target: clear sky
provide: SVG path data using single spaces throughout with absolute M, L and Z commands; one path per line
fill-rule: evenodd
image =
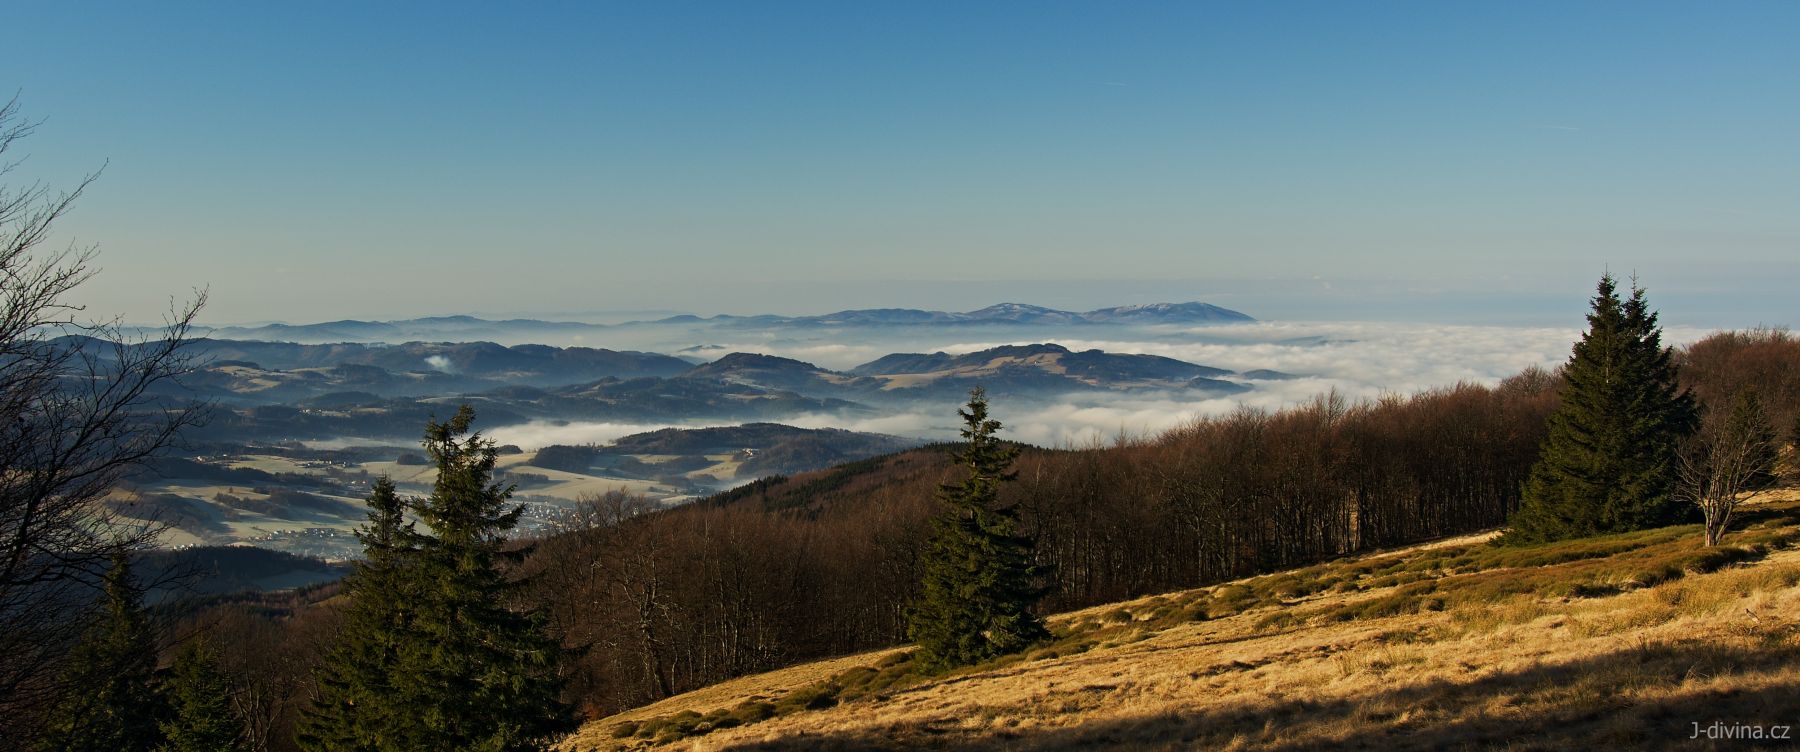
M 477 312 L 526 314 L 625 309 L 800 313 L 873 306 L 971 308 L 1004 299 L 1074 308 L 1200 298 L 1263 316 L 1527 320 L 1576 316 L 1600 271 L 1638 272 L 1669 319 L 1719 325 L 1800 322 L 1800 2 L 1656 2 L 692 3 L 75 3 L 14 0 L 0 14 L 0 86 L 17 90 L 26 115 L 44 121 L 16 175 L 63 185 L 111 160 L 58 239 L 100 243 L 104 273 L 82 290 L 96 309 L 146 319 L 198 284 L 211 287 L 208 321 L 313 320 Z

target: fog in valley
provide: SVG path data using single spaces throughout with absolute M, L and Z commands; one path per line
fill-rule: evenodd
M 982 332 L 853 330 L 797 337 L 781 331 L 695 346 L 669 340 L 666 334 L 643 336 L 634 343 L 590 343 L 610 348 L 662 346 L 668 352 L 717 358 L 731 352 L 752 352 L 796 359 L 834 370 L 846 370 L 892 352 L 969 353 L 1004 346 L 1052 342 L 1072 349 L 1155 355 L 1242 372 L 1271 369 L 1291 378 L 1247 379 L 1251 391 L 1227 396 L 1196 395 L 1172 390 L 1064 394 L 1050 400 L 1038 395 L 1011 403 L 997 398 L 993 408 L 1013 440 L 1054 448 L 1158 434 L 1195 417 L 1224 414 L 1242 407 L 1271 410 L 1307 401 L 1334 390 L 1350 401 L 1402 395 L 1464 382 L 1491 385 L 1530 366 L 1552 369 L 1565 360 L 1579 328 L 1367 322 L 1262 322 L 1192 327 L 1132 327 L 1101 331 L 1085 328 L 1072 337 L 1054 327 L 1000 333 L 1005 337 L 981 337 Z M 780 423 L 809 428 L 832 427 L 933 440 L 953 439 L 959 426 L 953 401 L 936 410 L 898 409 L 871 416 L 804 412 L 780 418 Z M 570 421 L 537 421 L 488 429 L 495 439 L 530 449 L 548 444 L 607 443 L 623 436 L 657 428 L 719 426 L 718 421 L 629 423 Z M 1675 325 L 1665 330 L 1665 344 L 1682 345 L 1704 336 L 1708 329 Z

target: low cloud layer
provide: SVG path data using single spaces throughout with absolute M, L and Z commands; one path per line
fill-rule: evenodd
M 1531 365 L 1550 368 L 1565 361 L 1580 329 L 1566 328 L 1368 323 L 1255 323 L 1187 328 L 1159 327 L 1126 330 L 1120 339 L 1058 339 L 1053 337 L 1000 341 L 941 341 L 832 343 L 780 341 L 732 345 L 728 348 L 791 357 L 831 368 L 845 368 L 897 350 L 971 352 L 1002 345 L 1053 341 L 1072 349 L 1158 355 L 1236 371 L 1270 369 L 1296 375 L 1295 379 L 1252 381 L 1253 391 L 1223 398 L 1183 392 L 1079 393 L 1049 405 L 994 402 L 995 415 L 1006 424 L 1005 437 L 1040 445 L 1061 446 L 1111 442 L 1116 436 L 1152 436 L 1198 417 L 1223 414 L 1242 406 L 1276 409 L 1303 402 L 1333 389 L 1353 400 L 1408 394 L 1463 382 L 1490 385 Z M 798 414 L 777 421 L 808 428 L 833 427 L 931 439 L 953 439 L 958 428 L 955 404 L 945 404 L 942 409 L 853 418 L 828 414 Z M 606 443 L 628 434 L 665 427 L 669 424 L 579 423 L 561 425 L 537 423 L 493 429 L 495 439 L 529 448 L 552 444 Z M 1674 328 L 1665 331 L 1665 343 L 1678 346 L 1705 336 L 1710 329 Z
M 1108 352 L 1158 355 L 1235 371 L 1269 369 L 1295 375 L 1295 379 L 1252 381 L 1253 391 L 1223 398 L 1177 392 L 1079 394 L 1049 406 L 1010 406 L 997 401 L 994 407 L 1010 438 L 1050 447 L 1107 442 L 1120 435 L 1151 436 L 1198 417 L 1223 414 L 1242 406 L 1273 410 L 1304 402 L 1333 389 L 1353 400 L 1404 395 L 1463 382 L 1491 385 L 1531 365 L 1552 368 L 1565 361 L 1581 331 L 1575 328 L 1367 323 L 1262 323 L 1184 328 L 1165 327 L 1131 330 L 1132 337 L 1116 339 L 1055 339 L 944 342 L 917 348 L 921 351 L 972 352 L 1002 345 L 1052 341 L 1075 350 L 1099 349 Z M 957 427 L 954 405 L 946 405 L 940 414 L 910 413 L 849 421 L 826 415 L 795 416 L 790 422 L 815 427 L 828 426 L 938 439 L 954 438 Z M 1705 337 L 1709 329 L 1678 327 L 1665 331 L 1665 343 L 1678 346 Z M 771 343 L 766 352 L 804 359 L 804 353 Z
M 1579 332 L 1572 329 L 1476 326 L 1432 326 L 1405 324 L 1259 324 L 1198 328 L 1160 339 L 1062 340 L 1057 343 L 1076 350 L 1099 349 L 1107 352 L 1157 355 L 1235 371 L 1270 369 L 1325 382 L 1352 396 L 1377 396 L 1384 393 L 1405 393 L 1462 382 L 1492 383 L 1529 365 L 1548 367 L 1564 361 Z M 955 343 L 942 348 L 950 352 L 969 352 L 1017 342 Z M 1284 391 L 1279 382 L 1257 382 L 1259 389 Z
M 1531 365 L 1552 368 L 1564 362 L 1581 330 L 1564 328 L 1360 323 L 1258 323 L 1190 329 L 1180 333 L 1192 339 L 1164 338 L 1148 341 L 1120 340 L 1068 340 L 1058 342 L 1070 349 L 1158 355 L 1236 371 L 1271 369 L 1301 377 L 1288 380 L 1253 381 L 1254 391 L 1219 399 L 1178 393 L 1082 395 L 1053 406 L 1010 415 L 1004 405 L 995 405 L 997 416 L 1008 423 L 1011 438 L 1045 446 L 1084 445 L 1121 435 L 1144 436 L 1160 433 L 1197 417 L 1225 414 L 1243 405 L 1272 410 L 1304 402 L 1333 389 L 1353 401 L 1393 394 L 1406 395 L 1459 383 L 1491 385 Z M 1680 345 L 1702 338 L 1711 329 L 1673 328 L 1665 332 L 1665 344 Z M 949 352 L 971 352 L 1013 342 L 955 343 L 942 348 Z

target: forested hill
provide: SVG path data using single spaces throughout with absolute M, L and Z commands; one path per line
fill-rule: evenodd
M 752 508 L 770 512 L 787 511 L 816 514 L 844 507 L 879 502 L 881 488 L 892 488 L 910 491 L 920 489 L 949 477 L 955 445 L 939 443 L 873 457 L 791 476 L 780 475 L 765 477 L 695 502 L 699 505 L 721 508 Z M 1046 451 L 1033 447 L 1022 447 L 1026 452 Z
M 1697 526 L 1688 525 L 1527 547 L 1493 547 L 1481 533 L 1051 616 L 1052 639 L 1028 651 L 940 675 L 918 672 L 911 646 L 822 660 L 724 682 L 591 722 L 557 749 L 586 752 L 632 749 L 972 749 L 976 750 L 1199 749 L 1585 749 L 1604 741 L 1625 748 L 1713 748 L 1692 740 L 1694 724 L 1793 717 L 1800 704 L 1791 689 L 1800 672 L 1791 615 L 1800 603 L 1800 490 L 1790 487 L 1759 493 L 1729 546 L 1704 548 Z
M 1274 414 L 1248 411 L 1197 423 L 1156 440 L 1097 450 L 1023 452 L 1001 501 L 1018 507 L 1049 575 L 1050 592 L 1040 607 L 1053 612 L 1236 578 L 1365 550 L 1494 527 L 1512 510 L 1556 394 L 1541 373 L 1495 387 L 1463 386 L 1372 404 L 1348 405 L 1331 399 Z M 959 472 L 943 447 L 927 447 L 788 478 L 769 479 L 701 503 L 650 514 L 632 514 L 629 499 L 616 498 L 582 530 L 539 541 L 525 572 L 553 626 L 584 651 L 574 672 L 583 701 L 596 711 L 619 710 L 739 675 L 820 657 L 847 654 L 904 641 L 904 605 L 916 599 L 921 555 L 937 505 L 935 490 Z

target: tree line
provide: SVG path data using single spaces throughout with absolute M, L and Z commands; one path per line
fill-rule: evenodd
M 1244 408 L 1224 417 L 1200 419 L 1157 439 L 1073 451 L 1016 447 L 1012 481 L 996 484 L 993 503 L 1033 545 L 1031 563 L 1045 590 L 1036 612 L 1048 613 L 1225 580 L 1349 553 L 1495 527 L 1513 511 L 1556 396 L 1550 375 L 1531 371 L 1496 387 L 1466 385 L 1354 405 L 1331 395 L 1304 406 L 1272 412 Z M 844 479 L 822 470 L 717 501 L 652 512 L 646 501 L 615 493 L 595 501 L 569 532 L 538 541 L 522 568 L 527 594 L 573 650 L 569 679 L 587 713 L 609 713 L 749 672 L 908 641 L 911 607 L 925 591 L 943 507 L 932 489 L 967 482 L 950 447 L 932 447 L 887 457 Z

